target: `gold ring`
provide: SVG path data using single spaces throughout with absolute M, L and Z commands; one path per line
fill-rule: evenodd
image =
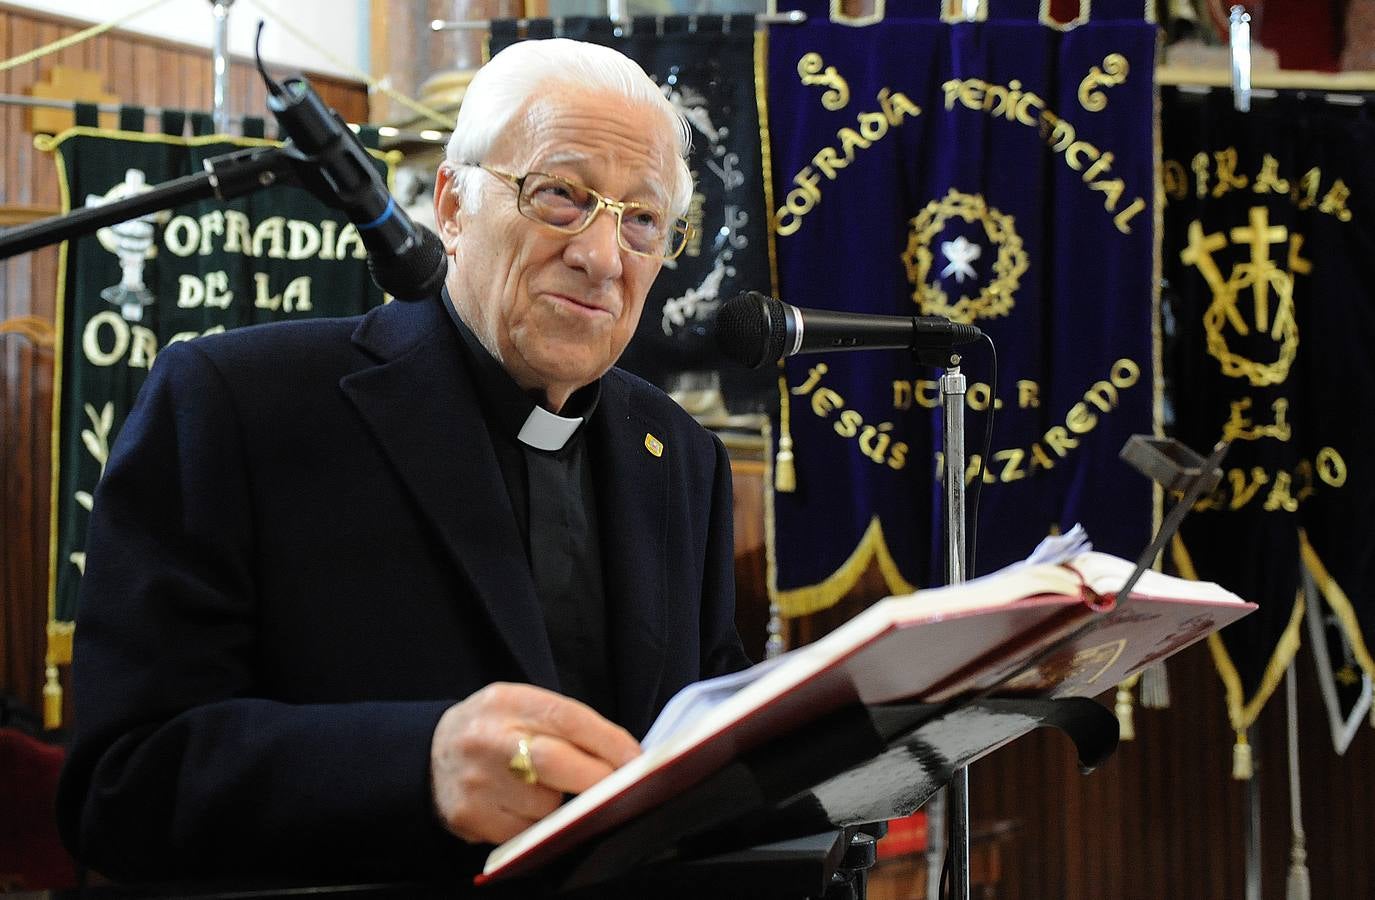
M 516 750 L 508 762 L 508 767 L 510 771 L 528 785 L 535 785 L 538 781 L 538 776 L 533 761 L 529 745 L 530 738 L 522 737 L 517 740 Z

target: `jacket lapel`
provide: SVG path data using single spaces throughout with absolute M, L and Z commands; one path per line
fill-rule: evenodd
M 608 607 L 608 633 L 621 723 L 636 736 L 643 734 L 652 722 L 664 661 L 666 582 L 668 508 L 671 466 L 665 457 L 675 448 L 661 447 L 662 456 L 657 456 L 646 447 L 647 435 L 662 441 L 668 436 L 665 426 L 633 407 L 622 378 L 614 371 L 603 378 L 603 390 L 593 425 L 594 466 Z
M 530 682 L 557 691 L 559 683 L 523 545 L 471 380 L 460 353 L 457 333 L 438 301 L 395 302 L 368 315 L 353 336 L 354 343 L 372 355 L 378 363 L 344 377 L 339 385 L 365 421 L 414 500 L 433 527 L 451 558 L 471 580 L 476 597 Z

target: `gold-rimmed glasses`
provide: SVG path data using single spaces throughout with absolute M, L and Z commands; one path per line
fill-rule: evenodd
M 575 181 L 547 173 L 531 172 L 518 176 L 481 163 L 463 163 L 483 170 L 511 184 L 517 192 L 517 209 L 523 216 L 567 234 L 577 234 L 587 229 L 604 207 L 616 214 L 618 245 L 625 250 L 645 257 L 672 260 L 683 252 L 692 233 L 692 227 L 685 218 L 672 216 L 660 208 L 645 204 L 615 200 Z

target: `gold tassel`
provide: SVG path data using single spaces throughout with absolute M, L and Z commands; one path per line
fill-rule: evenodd
M 789 395 L 785 374 L 780 373 L 779 382 L 780 405 L 779 418 L 779 438 L 774 469 L 774 489 L 781 493 L 791 493 L 796 491 L 796 476 L 792 440 L 790 430 L 790 418 Z
M 1309 873 L 1306 864 L 1306 851 L 1304 847 L 1304 838 L 1300 835 L 1295 835 L 1295 842 L 1291 849 L 1291 863 L 1286 883 L 1286 900 L 1310 900 L 1311 894 L 1311 887 Z
M 1254 774 L 1252 750 L 1243 731 L 1238 731 L 1234 751 L 1232 776 L 1233 780 L 1250 780 Z
M 1114 709 L 1119 725 L 1119 740 L 1124 741 L 1130 741 L 1135 739 L 1133 712 L 1133 697 L 1129 686 L 1125 683 L 1118 687 Z
M 796 477 L 791 439 L 785 436 L 780 438 L 779 445 L 775 460 L 775 490 L 784 493 L 790 493 L 796 491 Z
M 1169 684 L 1167 671 L 1164 663 L 1160 662 L 1147 667 L 1142 676 L 1141 682 L 1140 703 L 1145 709 L 1164 709 L 1169 708 L 1170 704 Z
M 54 730 L 60 727 L 62 722 L 63 691 L 59 678 L 59 671 L 57 665 L 47 665 L 46 670 L 46 680 L 43 691 L 44 729 L 49 730 Z

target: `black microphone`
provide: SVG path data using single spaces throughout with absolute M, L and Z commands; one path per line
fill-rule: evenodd
M 946 350 L 982 339 L 983 333 L 979 328 L 932 316 L 891 316 L 799 308 L 756 292 L 746 292 L 729 299 L 717 313 L 714 328 L 717 345 L 726 356 L 750 368 L 757 368 L 799 353 L 870 349 Z
M 270 79 L 259 57 L 258 64 L 269 92 L 267 104 L 294 145 L 319 172 L 313 188 L 323 182 L 327 202 L 344 212 L 357 228 L 363 243 L 369 252 L 369 268 L 376 284 L 399 300 L 416 300 L 437 294 L 448 272 L 442 243 L 431 230 L 416 225 L 396 203 L 361 142 L 340 116 L 327 106 L 304 78 L 292 77 L 279 84 Z

